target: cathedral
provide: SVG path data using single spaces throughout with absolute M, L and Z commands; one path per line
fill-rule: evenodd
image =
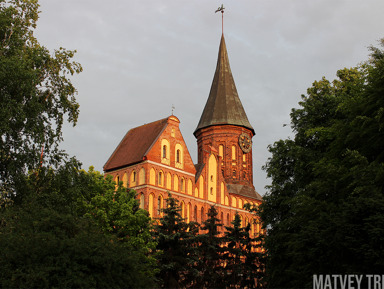
M 197 126 L 193 133 L 197 140 L 198 152 L 198 163 L 194 164 L 179 128 L 180 119 L 173 115 L 132 129 L 128 131 L 105 164 L 104 169 L 105 174 L 112 175 L 116 182 L 122 181 L 124 186 L 134 189 L 137 193 L 141 208 L 146 209 L 152 218 L 160 217 L 169 193 L 179 201 L 182 216 L 187 222 L 194 221 L 201 223 L 206 219 L 208 210 L 211 205 L 215 205 L 218 212 L 218 217 L 225 226 L 229 226 L 237 211 L 240 215 L 244 226 L 254 217 L 242 207 L 247 203 L 258 206 L 262 199 L 253 186 L 252 137 L 256 134 L 248 119 L 239 97 L 237 91 L 230 67 L 224 36 L 222 34 L 220 44 L 216 69 L 208 99 Z M 259 233 L 260 227 L 257 222 L 251 222 L 251 229 L 253 234 Z

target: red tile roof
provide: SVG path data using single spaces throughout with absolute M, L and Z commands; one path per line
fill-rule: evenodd
M 157 121 L 134 128 L 129 130 L 115 150 L 108 160 L 104 166 L 104 171 L 106 172 L 142 161 L 149 150 L 163 131 L 167 125 L 168 117 Z

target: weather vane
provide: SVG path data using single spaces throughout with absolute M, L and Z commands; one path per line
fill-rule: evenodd
M 215 11 L 215 13 L 220 12 L 221 12 L 222 16 L 222 35 L 223 33 L 223 19 L 224 9 L 225 9 L 222 3 L 221 7 L 217 7 L 219 8 Z
M 172 103 L 172 116 L 175 108 L 175 107 Z

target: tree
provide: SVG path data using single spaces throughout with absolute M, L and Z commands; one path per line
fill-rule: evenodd
M 69 116 L 67 120 L 75 126 L 78 116 L 79 106 L 75 99 L 76 90 L 68 77 L 82 71 L 81 65 L 72 61 L 75 51 L 71 51 L 61 48 L 55 51 L 53 55 L 44 47 L 39 44 L 33 33 L 38 17 L 38 0 L 0 0 L 0 104 L 0 137 L 0 191 L 2 195 L 14 193 L 16 183 L 22 182 L 23 178 L 28 170 L 36 170 L 42 165 L 43 161 L 49 166 L 58 165 L 63 153 L 59 151 L 58 144 L 62 139 L 62 127 L 65 115 Z
M 302 288 L 312 286 L 312 274 L 372 274 L 382 272 L 384 268 L 384 197 L 384 140 L 382 132 L 384 125 L 384 100 L 382 96 L 384 88 L 384 51 L 371 46 L 371 59 L 355 68 L 338 70 L 336 79 L 332 82 L 325 79 L 313 83 L 300 103 L 301 108 L 291 110 L 291 125 L 295 134 L 294 139 L 280 140 L 268 148 L 272 154 L 265 167 L 272 182 L 261 206 L 261 215 L 264 227 L 268 229 L 265 241 L 268 256 L 266 269 L 268 286 L 272 288 Z
M 155 226 L 154 231 L 157 243 L 157 249 L 159 253 L 157 257 L 159 268 L 158 276 L 162 288 L 186 288 L 192 281 L 194 272 L 191 266 L 197 261 L 195 251 L 195 238 L 198 231 L 198 224 L 193 222 L 187 224 L 180 214 L 181 209 L 178 204 L 178 200 L 169 195 L 166 200 L 167 206 L 162 211 L 163 215 Z
M 231 222 L 232 226 L 225 226 L 226 231 L 224 235 L 225 249 L 223 256 L 223 260 L 225 264 L 225 270 L 226 274 L 225 279 L 228 288 L 262 288 L 262 279 L 264 271 L 263 268 L 263 253 L 256 249 L 261 249 L 261 243 L 260 236 L 255 237 L 251 237 L 250 233 L 251 223 L 246 224 L 246 226 L 242 228 L 240 215 L 236 213 L 233 221 Z
M 205 232 L 197 236 L 198 252 L 199 259 L 195 264 L 195 270 L 199 273 L 194 284 L 193 283 L 193 288 L 226 288 L 225 273 L 223 266 L 224 240 L 220 235 L 219 229 L 222 225 L 217 217 L 218 213 L 215 207 L 211 206 L 207 213 L 208 218 L 202 223 L 201 230 Z
M 42 169 L 38 176 L 32 173 L 27 182 L 23 202 L 16 202 L 10 206 L 0 208 L 0 282 L 0 288 L 28 288 L 32 287 L 47 288 L 71 288 L 75 287 L 90 288 L 152 288 L 156 285 L 154 275 L 156 271 L 154 259 L 148 254 L 155 248 L 150 233 L 150 219 L 145 211 L 139 209 L 133 193 L 120 187 L 115 192 L 115 184 L 110 178 L 106 178 L 91 169 L 88 173 L 79 169 L 77 162 L 73 160 L 57 170 Z

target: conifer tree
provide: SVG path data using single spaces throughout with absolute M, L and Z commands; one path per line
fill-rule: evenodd
M 162 288 L 185 288 L 190 282 L 194 271 L 191 270 L 191 266 L 196 260 L 196 255 L 194 252 L 194 239 L 198 232 L 198 227 L 197 223 L 191 223 L 187 224 L 180 214 L 181 209 L 178 204 L 178 200 L 173 198 L 170 193 L 166 200 L 167 204 L 166 208 L 162 209 L 163 215 L 158 221 L 159 222 L 155 227 L 154 234 L 158 243 L 157 248 L 159 250 L 158 261 L 160 271 L 159 272 L 158 277 Z
M 223 262 L 222 257 L 224 252 L 223 243 L 223 239 L 220 235 L 219 229 L 222 225 L 217 217 L 218 213 L 215 207 L 211 206 L 208 211 L 208 218 L 203 223 L 201 229 L 206 232 L 197 236 L 199 248 L 198 252 L 199 254 L 199 259 L 194 268 L 200 273 L 194 284 L 193 288 L 225 288 L 226 286 L 224 278 L 225 274 L 224 273 Z

